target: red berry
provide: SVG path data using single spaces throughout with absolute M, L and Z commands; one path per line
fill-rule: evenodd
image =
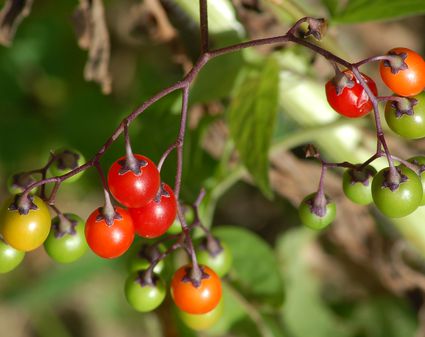
M 132 244 L 134 237 L 134 229 L 132 220 L 128 212 L 122 208 L 118 207 L 115 209 L 116 215 L 111 225 L 107 223 L 101 212 L 101 208 L 95 209 L 86 221 L 85 233 L 86 239 L 88 244 L 94 253 L 104 258 L 115 258 L 125 253 Z
M 350 80 L 354 83 L 353 87 L 344 87 L 339 95 L 337 93 L 337 88 L 333 80 L 329 80 L 326 84 L 326 94 L 328 102 L 334 110 L 345 117 L 354 118 L 358 118 L 364 116 L 371 110 L 373 106 L 366 92 L 350 70 L 344 70 L 343 73 L 348 76 Z M 375 96 L 377 94 L 377 88 L 375 82 L 365 74 L 361 75 Z
M 164 234 L 173 223 L 176 217 L 177 205 L 176 199 L 172 189 L 167 184 L 162 183 L 156 197 L 149 203 L 145 206 L 140 208 L 130 208 L 129 211 L 134 223 L 135 229 L 138 235 L 147 238 L 154 238 Z
M 138 162 L 138 173 L 136 174 L 130 169 L 126 167 L 126 157 L 122 157 L 115 162 L 111 167 L 108 173 L 108 183 L 110 191 L 116 200 L 125 206 L 135 208 L 145 206 L 155 197 L 160 185 L 160 175 L 154 163 L 149 158 L 136 154 L 134 156 Z

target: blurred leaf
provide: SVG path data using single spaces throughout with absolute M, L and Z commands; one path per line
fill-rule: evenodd
M 228 31 L 235 31 L 239 32 L 239 34 L 243 35 L 243 27 L 238 21 L 235 14 L 234 8 L 230 0 L 215 0 L 208 2 L 208 12 L 209 30 L 212 34 L 225 32 Z M 175 3 L 179 5 L 186 13 L 190 15 L 191 18 L 197 22 L 199 22 L 199 2 L 191 0 L 175 0 Z
M 251 71 L 245 77 L 242 84 L 236 91 L 228 111 L 228 122 L 232 138 L 240 155 L 242 161 L 258 186 L 267 197 L 272 197 L 272 192 L 270 186 L 268 175 L 268 152 L 275 126 L 278 103 L 279 67 L 275 59 L 271 57 L 267 61 L 259 73 Z
M 111 273 L 110 268 L 117 268 L 117 261 L 111 261 L 102 259 L 90 253 L 80 260 L 72 264 L 66 265 L 57 265 L 57 267 L 46 272 L 37 279 L 23 279 L 22 282 L 16 282 L 8 288 L 4 290 L 2 296 L 3 300 L 22 305 L 26 307 L 33 306 L 49 305 L 49 303 L 58 301 L 59 298 L 67 296 L 67 291 L 92 276 L 104 272 Z
M 278 242 L 278 250 L 279 256 L 282 261 L 282 271 L 285 281 L 287 297 L 282 312 L 282 317 L 292 337 L 304 337 L 308 336 L 321 337 L 337 336 L 339 337 L 352 336 L 348 326 L 343 326 L 339 320 L 333 314 L 321 298 L 320 293 L 320 285 L 318 281 L 315 277 L 306 260 L 306 251 L 314 236 L 313 232 L 303 229 L 297 229 L 286 233 Z
M 375 20 L 379 20 L 399 18 L 414 15 L 419 15 L 425 13 L 425 1 L 421 0 L 350 0 L 341 12 L 331 20 L 337 23 L 348 23 L 365 22 Z
M 349 320 L 357 327 L 357 334 L 366 337 L 397 337 L 401 336 L 406 337 L 413 337 L 417 328 L 417 324 L 414 312 L 403 301 L 390 297 L 377 297 L 363 302 L 356 307 Z
M 323 5 L 325 5 L 331 15 L 333 16 L 336 14 L 341 2 L 338 0 L 322 0 Z
M 227 226 L 214 229 L 214 234 L 227 243 L 231 250 L 234 258 L 231 279 L 235 281 L 237 288 L 250 299 L 277 306 L 282 304 L 284 296 L 282 279 L 279 273 L 276 259 L 270 246 L 258 236 L 248 230 L 238 227 Z
M 245 64 L 243 57 L 241 52 L 236 52 L 212 60 L 201 70 L 192 88 L 190 96 L 191 102 L 207 102 L 223 98 L 229 97 L 232 91 L 238 75 Z M 235 32 L 229 32 L 218 37 L 214 37 L 214 41 L 221 41 L 220 45 L 224 41 L 229 41 L 223 44 L 232 44 L 241 41 L 235 36 Z
M 217 336 L 222 336 L 226 333 L 230 331 L 232 326 L 237 322 L 247 317 L 244 309 L 239 302 L 235 296 L 234 290 L 230 289 L 226 282 L 223 282 L 223 313 L 221 317 L 208 332 L 209 334 Z

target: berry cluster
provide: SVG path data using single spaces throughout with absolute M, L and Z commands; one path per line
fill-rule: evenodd
M 306 197 L 299 207 L 300 218 L 305 225 L 315 229 L 325 228 L 335 219 L 336 207 L 324 193 L 324 179 L 327 168 L 338 167 L 347 168 L 343 180 L 344 193 L 353 201 L 362 204 L 373 202 L 388 217 L 401 217 L 410 213 L 420 205 L 425 204 L 421 174 L 425 169 L 425 157 L 416 157 L 406 160 L 392 156 L 386 143 L 379 116 L 379 102 L 386 102 L 385 117 L 391 129 L 405 138 L 419 138 L 425 136 L 423 117 L 424 112 L 425 62 L 418 54 L 405 48 L 392 49 L 387 55 L 375 57 L 351 64 L 308 40 L 308 35 L 320 40 L 326 25 L 324 19 L 301 18 L 284 35 L 254 40 L 217 49 L 210 49 L 208 39 L 207 1 L 200 0 L 201 56 L 184 78 L 153 96 L 125 118 L 93 158 L 86 162 L 78 151 L 61 149 L 52 153 L 46 165 L 39 169 L 14 175 L 9 181 L 9 188 L 13 196 L 6 200 L 0 210 L 0 273 L 7 272 L 15 268 L 23 259 L 25 252 L 31 251 L 44 244 L 46 252 L 58 263 L 70 263 L 80 258 L 89 246 L 94 253 L 103 258 L 117 258 L 129 250 L 136 234 L 147 240 L 131 259 L 129 265 L 129 275 L 125 284 L 125 294 L 128 301 L 136 310 L 143 312 L 153 310 L 162 303 L 166 295 L 164 258 L 181 247 L 191 260 L 174 271 L 170 284 L 171 295 L 184 322 L 194 329 L 203 329 L 214 323 L 222 311 L 222 290 L 220 278 L 228 273 L 233 261 L 228 246 L 219 240 L 201 223 L 198 208 L 205 194 L 203 190 L 193 205 L 184 208 L 179 201 L 182 174 L 183 148 L 187 119 L 190 86 L 203 66 L 213 58 L 250 47 L 268 44 L 292 42 L 306 47 L 322 55 L 330 61 L 335 70 L 335 77 L 325 85 L 328 102 L 338 113 L 351 118 L 364 116 L 373 109 L 377 134 L 377 152 L 362 164 L 326 162 L 312 145 L 308 147 L 308 156 L 319 159 L 323 167 L 318 190 Z M 158 100 L 175 91 L 182 92 L 181 123 L 176 141 L 167 148 L 157 166 L 147 157 L 132 152 L 128 130 L 130 123 Z M 75 214 L 61 212 L 55 204 L 56 195 L 62 183 L 77 180 L 84 170 L 93 167 L 97 169 L 103 185 L 105 204 L 93 211 L 85 222 Z M 380 60 L 382 79 L 398 96 L 377 96 L 377 88 L 373 80 L 358 71 L 360 65 Z M 99 161 L 108 148 L 124 133 L 126 155 L 114 162 L 105 176 Z M 177 153 L 176 175 L 174 189 L 161 181 L 160 171 L 167 157 L 175 149 Z M 385 155 L 389 166 L 377 173 L 370 163 Z M 200 228 L 206 235 L 195 247 L 191 235 L 193 228 Z M 306 32 L 299 36 L 303 24 L 308 26 Z M 51 220 L 49 206 L 57 215 Z M 113 205 L 111 195 L 122 205 Z M 48 193 L 45 184 L 54 184 Z M 40 175 L 40 179 L 33 179 L 35 174 Z
M 423 91 L 425 87 L 425 62 L 419 54 L 407 48 L 394 48 L 384 56 L 367 59 L 356 64 L 347 64 L 348 68 L 342 71 L 334 63 L 335 77 L 326 83 L 326 97 L 331 107 L 341 115 L 350 118 L 357 118 L 366 116 L 373 108 L 376 122 L 378 144 L 376 153 L 363 164 L 339 163 L 329 163 L 324 161 L 313 146 L 309 146 L 307 155 L 319 159 L 322 165 L 322 173 L 318 190 L 305 198 L 299 208 L 299 214 L 302 221 L 306 226 L 315 229 L 321 229 L 327 227 L 336 217 L 336 205 L 323 192 L 323 181 L 327 167 L 342 167 L 347 169 L 343 175 L 343 191 L 350 200 L 361 205 L 366 205 L 374 202 L 377 207 L 384 215 L 395 218 L 405 216 L 411 213 L 418 207 L 424 204 L 424 186 L 425 156 L 418 156 L 405 160 L 392 156 L 387 147 L 381 125 L 378 108 L 378 102 L 385 102 L 385 118 L 390 129 L 400 136 L 409 139 L 425 138 L 425 95 Z M 394 96 L 378 96 L 377 86 L 371 78 L 359 72 L 357 67 L 372 61 L 380 61 L 380 72 L 383 82 L 394 92 Z M 370 165 L 374 160 L 385 155 L 390 165 L 378 172 Z M 394 161 L 400 162 L 398 166 L 394 166 Z
M 44 191 L 40 189 L 36 194 L 25 195 L 26 188 L 36 181 L 33 177 L 33 173 L 64 175 L 81 165 L 82 155 L 76 151 L 64 149 L 54 152 L 47 165 L 41 169 L 15 175 L 9 181 L 9 188 L 15 195 L 4 202 L 0 214 L 0 273 L 6 273 L 18 266 L 23 259 L 25 252 L 31 251 L 44 244 L 45 251 L 57 263 L 71 263 L 81 258 L 89 246 L 95 254 L 103 258 L 117 258 L 129 250 L 136 234 L 145 239 L 154 239 L 164 235 L 171 227 L 171 232 L 176 233 L 151 244 L 145 243 L 137 253 L 130 258 L 129 269 L 130 274 L 125 283 L 125 295 L 127 300 L 137 311 L 144 312 L 154 310 L 162 303 L 166 295 L 165 281 L 161 275 L 164 269 L 164 259 L 168 254 L 184 245 L 185 236 L 177 218 L 177 201 L 173 191 L 167 184 L 161 182 L 160 173 L 156 165 L 147 157 L 132 153 L 128 143 L 127 155 L 115 161 L 110 168 L 105 183 L 105 205 L 94 210 L 85 222 L 76 214 L 60 212 L 55 205 L 49 204 L 58 215 L 51 219 Z M 191 229 L 186 223 L 191 223 L 191 227 L 200 226 L 207 235 L 197 246 L 197 257 L 193 258 L 192 263 L 182 266 L 175 272 L 171 282 L 171 293 L 174 301 L 179 309 L 182 320 L 195 329 L 207 328 L 219 318 L 222 309 L 220 277 L 226 275 L 230 268 L 232 259 L 227 245 L 215 238 L 199 221 L 198 207 L 203 197 L 203 193 L 193 206 L 185 208 L 185 231 Z M 123 207 L 113 206 L 108 190 Z M 175 242 L 167 247 L 165 241 L 173 238 Z M 79 174 L 66 182 L 77 181 Z

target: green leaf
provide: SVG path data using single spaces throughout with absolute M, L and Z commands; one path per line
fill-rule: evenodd
M 196 102 L 207 102 L 228 97 L 232 91 L 238 75 L 243 68 L 245 64 L 244 58 L 242 52 L 236 52 L 212 60 L 206 64 L 199 74 L 192 88 L 190 96 L 191 103 Z M 230 31 L 219 34 L 213 35 L 211 41 L 214 46 L 229 45 L 241 42 L 240 38 L 235 31 Z
M 44 305 L 49 305 L 60 298 L 66 297 L 69 289 L 84 281 L 96 274 L 100 274 L 103 272 L 111 272 L 110 268 L 117 268 L 118 261 L 108 261 L 100 258 L 89 252 L 86 256 L 79 261 L 69 265 L 58 265 L 36 279 L 31 279 L 25 278 L 16 282 L 3 291 L 3 300 L 9 303 L 23 306 L 26 308 Z
M 234 259 L 232 269 L 230 276 L 236 287 L 249 299 L 277 306 L 281 305 L 284 297 L 283 282 L 279 272 L 277 262 L 274 254 L 270 246 L 258 236 L 247 230 L 239 227 L 223 226 L 214 230 L 214 234 L 227 243 L 231 250 Z
M 323 5 L 328 9 L 329 13 L 333 16 L 336 14 L 341 4 L 339 0 L 322 0 Z
M 401 336 L 406 337 L 413 337 L 417 328 L 417 324 L 415 314 L 412 309 L 407 306 L 406 303 L 398 299 L 389 296 L 387 297 L 376 297 L 360 303 L 356 307 L 349 319 L 355 324 L 362 337 L 397 337 Z
M 307 253 L 312 242 L 315 234 L 302 228 L 286 232 L 278 242 L 278 251 L 286 286 L 286 291 L 287 295 L 284 306 L 282 309 L 282 318 L 292 337 L 304 337 L 308 336 L 321 337 L 327 337 L 331 336 L 346 337 L 351 336 L 350 326 L 342 324 L 322 299 L 319 281 L 315 276 L 310 267 L 306 258 L 309 254 Z
M 268 176 L 268 152 L 275 126 L 278 103 L 279 67 L 274 58 L 269 58 L 260 72 L 248 72 L 241 86 L 237 89 L 229 108 L 228 115 L 228 122 L 231 136 L 240 155 L 242 161 L 245 166 L 262 192 L 268 197 L 272 197 L 272 193 Z
M 238 300 L 238 294 L 225 282 L 223 282 L 223 294 L 222 298 L 223 302 L 223 312 L 221 318 L 214 324 L 212 328 L 208 330 L 208 333 L 214 336 L 222 336 L 229 332 L 231 329 L 237 322 L 247 318 L 245 310 L 241 304 Z
M 351 0 L 339 14 L 333 18 L 333 22 L 340 23 L 348 23 L 365 22 L 369 21 L 399 18 L 414 15 L 419 15 L 425 13 L 425 1 L 421 0 Z

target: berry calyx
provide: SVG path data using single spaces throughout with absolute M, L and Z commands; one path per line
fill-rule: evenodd
M 395 93 L 402 96 L 413 96 L 418 94 L 425 89 L 425 62 L 421 56 L 413 50 L 406 48 L 395 48 L 386 53 L 390 56 L 398 56 L 398 58 L 394 58 L 389 61 L 385 60 L 380 63 L 380 71 L 381 77 L 385 84 Z
M 351 70 L 345 70 L 341 73 L 337 73 L 336 77 L 328 81 L 325 87 L 327 100 L 331 107 L 337 112 L 345 117 L 354 118 L 362 117 L 372 110 L 373 105 L 369 97 L 364 89 Z M 377 88 L 375 83 L 371 78 L 364 74 L 361 74 L 366 83 L 374 95 L 377 95 Z
M 52 176 L 61 176 L 68 173 L 72 170 L 84 164 L 85 160 L 84 156 L 78 151 L 71 149 L 62 148 L 57 150 L 52 154 L 54 159 L 49 167 L 49 171 Z M 82 171 L 63 181 L 69 183 L 74 182 L 79 179 L 82 175 L 84 171 Z
M 298 212 L 302 223 L 308 227 L 312 229 L 318 230 L 322 229 L 326 227 L 335 219 L 336 215 L 336 207 L 335 203 L 331 201 L 329 197 L 324 196 L 318 200 L 318 192 L 311 194 L 304 198 L 299 207 Z
M 154 261 L 155 261 L 159 258 L 161 254 L 166 248 L 162 245 L 153 245 L 143 244 L 136 254 L 130 258 L 129 263 L 129 272 L 136 272 L 148 269 Z M 157 274 L 160 274 L 164 268 L 164 260 L 159 260 L 155 265 L 153 272 Z
M 406 102 L 405 108 L 401 107 L 397 102 L 389 101 L 386 103 L 385 112 L 385 120 L 392 131 L 405 138 L 410 139 L 417 139 L 425 137 L 425 93 L 421 93 L 409 99 L 405 98 Z
M 14 248 L 21 251 L 31 251 L 41 246 L 46 239 L 49 233 L 51 224 L 50 214 L 47 206 L 43 200 L 37 196 L 30 196 L 26 197 L 18 195 L 13 198 L 7 199 L 4 204 L 0 212 L 0 233 L 8 244 Z
M 232 265 L 232 261 L 233 259 L 232 254 L 227 244 L 211 236 L 205 237 L 198 246 L 196 253 L 197 259 L 199 263 L 207 266 L 215 271 L 219 277 L 225 276 L 229 271 Z
M 130 167 L 127 163 L 126 156 L 122 157 L 113 163 L 108 173 L 108 184 L 110 191 L 116 200 L 122 204 L 130 208 L 138 208 L 147 205 L 156 195 L 160 186 L 160 175 L 155 164 L 148 158 L 141 155 L 135 154 L 134 157 L 136 164 Z M 136 167 L 137 173 L 132 170 Z
M 14 195 L 22 193 L 25 191 L 27 187 L 36 182 L 35 178 L 30 174 L 25 172 L 21 172 L 23 173 L 18 173 L 13 175 L 8 178 L 7 186 L 10 193 Z M 36 189 L 35 189 L 30 192 L 35 192 Z
M 154 238 L 160 236 L 165 233 L 175 220 L 177 209 L 177 202 L 173 191 L 169 185 L 162 183 L 160 188 L 155 198 L 145 206 L 140 208 L 130 208 L 129 211 L 134 223 L 136 233 L 140 236 L 146 238 Z
M 178 269 L 174 274 L 171 283 L 171 294 L 174 301 L 178 308 L 181 310 L 191 314 L 204 314 L 214 309 L 220 301 L 222 294 L 221 282 L 220 279 L 215 272 L 206 266 L 199 266 L 202 272 L 202 276 L 199 284 L 195 286 L 193 281 L 190 276 L 192 267 L 187 265 Z
M 391 177 L 390 168 L 385 168 L 378 172 L 373 179 L 372 184 L 372 194 L 373 200 L 378 209 L 386 216 L 394 218 L 403 217 L 413 212 L 421 203 L 423 195 L 422 183 L 418 175 L 411 169 L 402 165 L 395 168 L 399 177 L 398 182 L 394 181 L 394 177 Z
M 369 204 L 373 201 L 372 196 L 371 190 L 372 180 L 374 176 L 378 172 L 371 166 L 369 165 L 361 169 L 348 169 L 344 172 L 343 177 L 343 190 L 345 195 L 353 202 L 361 205 L 365 205 Z
M 88 246 L 85 238 L 84 229 L 84 221 L 77 215 L 70 213 L 64 213 L 61 218 L 58 216 L 52 219 L 52 227 L 48 237 L 44 243 L 44 247 L 48 255 L 57 262 L 62 263 L 70 263 L 75 261 L 82 257 L 87 250 Z
M 87 242 L 91 249 L 99 256 L 105 258 L 115 258 L 120 256 L 126 252 L 132 243 L 134 238 L 134 228 L 132 220 L 130 216 L 126 210 L 116 206 L 115 211 L 116 215 L 110 224 L 102 213 L 102 208 L 99 208 L 93 211 L 86 221 L 85 234 Z
M 146 281 L 145 273 L 142 271 L 140 272 L 132 273 L 127 279 L 125 283 L 125 296 L 129 304 L 136 310 L 140 312 L 148 312 L 155 309 L 164 301 L 166 294 L 165 283 L 159 276 L 155 275 L 152 276 L 149 281 Z

